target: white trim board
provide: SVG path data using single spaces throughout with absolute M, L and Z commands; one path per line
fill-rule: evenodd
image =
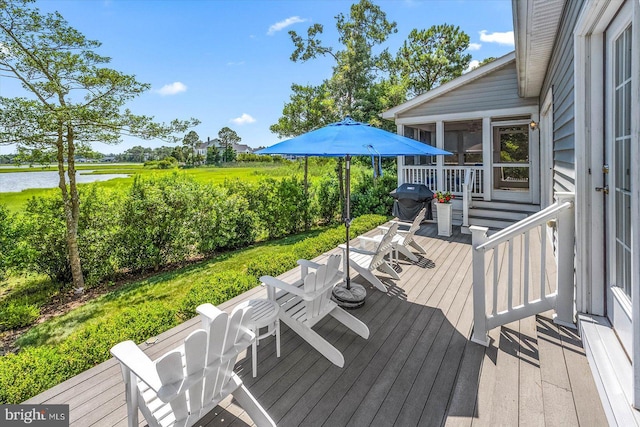
M 438 121 L 456 121 L 472 119 L 479 119 L 487 117 L 498 119 L 501 117 L 509 117 L 521 115 L 530 115 L 539 113 L 538 112 L 538 105 L 527 106 L 505 109 L 486 110 L 467 112 L 435 115 L 395 118 L 395 124 L 412 125 L 437 122 Z
M 640 411 L 633 409 L 631 404 L 632 394 L 632 366 L 613 330 L 608 320 L 603 317 L 578 314 L 578 326 L 587 358 L 610 426 L 630 427 L 635 426 L 640 427 Z

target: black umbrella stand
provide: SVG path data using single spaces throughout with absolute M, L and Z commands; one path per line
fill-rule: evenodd
M 339 306 L 350 309 L 360 308 L 365 304 L 366 290 L 362 285 L 356 283 L 352 283 L 350 277 L 350 267 L 349 263 L 350 251 L 350 225 L 351 221 L 350 214 L 350 155 L 345 155 L 345 203 L 346 205 L 344 221 L 346 230 L 346 246 L 344 263 L 345 267 L 345 281 L 335 286 L 333 290 L 333 297 Z

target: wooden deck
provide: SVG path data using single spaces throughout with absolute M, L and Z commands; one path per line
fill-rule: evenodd
M 470 236 L 460 234 L 458 227 L 451 238 L 436 237 L 436 225 L 430 224 L 421 229 L 417 238 L 427 252 L 417 265 L 402 260 L 399 265 L 401 280 L 384 279 L 390 290 L 385 294 L 369 286 L 365 307 L 351 312 L 368 325 L 372 336 L 367 340 L 362 339 L 331 318 L 326 319 L 314 328 L 344 354 L 345 368 L 335 367 L 284 325 L 282 329 L 282 355 L 276 359 L 273 338 L 262 340 L 258 348 L 258 378 L 251 378 L 251 354 L 241 356 L 236 369 L 250 390 L 280 426 L 344 426 L 408 426 L 412 425 L 447 426 L 603 426 L 607 423 L 580 340 L 574 331 L 554 325 L 549 313 L 519 321 L 491 331 L 492 343 L 488 348 L 469 342 L 472 325 L 472 272 Z M 70 405 L 70 420 L 72 426 L 126 426 L 124 391 L 119 365 L 112 359 L 31 399 L 26 403 L 65 403 Z M 204 426 L 234 426 L 252 424 L 242 410 L 229 399 L 201 421 Z M 175 346 L 200 323 L 194 318 L 161 335 L 155 344 L 141 346 L 152 359 Z M 241 301 L 266 295 L 266 290 L 258 287 L 222 305 L 223 309 L 230 310 Z M 285 280 L 300 275 L 297 269 L 280 276 Z

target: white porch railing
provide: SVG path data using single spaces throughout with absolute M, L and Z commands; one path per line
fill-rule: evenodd
M 404 165 L 401 170 L 400 176 L 403 181 L 398 184 L 408 183 L 425 184 L 432 192 L 441 191 L 449 191 L 458 196 L 463 195 L 463 184 L 468 181 L 463 180 L 467 171 L 474 171 L 473 183 L 470 184 L 471 193 L 476 196 L 480 196 L 484 195 L 484 178 L 482 166 L 445 166 L 441 168 L 434 166 L 408 166 Z M 438 185 L 439 179 L 443 185 Z
M 472 341 L 487 346 L 489 345 L 488 331 L 499 326 L 555 308 L 555 322 L 567 326 L 574 327 L 574 246 L 575 238 L 574 193 L 556 193 L 557 202 L 545 209 L 511 226 L 500 231 L 489 238 L 485 227 L 471 226 L 473 250 L 473 280 L 474 326 Z M 546 222 L 555 219 L 557 230 L 557 271 L 556 288 L 552 293 L 546 294 Z M 530 231 L 537 227 L 541 228 L 541 239 L 539 259 L 540 267 L 539 300 L 529 301 L 529 291 L 530 285 L 531 253 Z M 514 238 L 522 238 L 524 242 L 523 275 L 518 275 L 522 280 L 522 304 L 514 307 Z M 492 306 L 490 315 L 486 311 L 486 291 L 485 278 L 486 274 L 485 261 L 487 252 L 493 254 L 493 280 L 490 284 L 492 295 Z M 498 282 L 507 284 L 507 309 L 498 313 Z M 498 263 L 500 247 L 508 251 L 508 265 L 507 276 L 500 277 Z

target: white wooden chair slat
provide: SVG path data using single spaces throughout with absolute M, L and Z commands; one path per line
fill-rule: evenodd
M 298 260 L 301 267 L 302 280 L 290 284 L 269 276 L 260 277 L 261 282 L 270 287 L 268 293 L 269 297 L 280 305 L 279 318 L 330 361 L 340 367 L 344 366 L 344 359 L 341 353 L 312 329 L 315 324 L 327 315 L 331 315 L 348 327 L 366 339 L 369 335 L 369 330 L 365 324 L 340 308 L 330 299 L 333 286 L 343 279 L 340 270 L 341 255 L 330 255 L 325 265 L 321 265 L 307 260 Z M 284 292 L 293 292 L 290 297 L 281 294 Z M 317 271 L 309 273 L 310 268 Z
M 198 412 L 202 409 L 203 403 L 203 375 L 206 359 L 206 353 L 202 351 L 207 345 L 208 333 L 204 330 L 198 330 L 190 334 L 185 341 L 185 355 L 186 373 L 188 377 L 196 375 L 201 379 L 189 387 L 190 404 L 190 412 Z
M 186 396 L 185 394 L 178 394 L 176 397 L 171 395 L 177 392 L 184 377 L 184 373 L 182 363 L 182 355 L 180 351 L 173 351 L 160 358 L 156 363 L 156 368 L 163 384 L 161 391 L 165 391 L 162 396 L 159 392 L 158 394 L 161 400 L 169 402 L 177 420 L 180 420 L 187 417 L 189 413 Z
M 183 346 L 169 352 L 153 362 L 131 341 L 120 343 L 111 349 L 112 354 L 120 361 L 125 381 L 129 427 L 138 427 L 138 407 L 151 427 L 191 427 L 231 393 L 258 426 L 275 426 L 274 422 L 244 386 L 233 370 L 238 356 L 256 337 L 247 327 L 251 314 L 250 308 L 236 310 L 230 316 L 209 304 L 198 307 L 204 328 L 193 332 L 186 338 Z
M 349 260 L 344 260 L 356 271 L 364 278 L 381 291 L 386 292 L 386 286 L 372 272 L 377 269 L 388 274 L 393 278 L 397 280 L 399 276 L 387 262 L 384 258 L 387 254 L 390 254 L 393 248 L 392 240 L 396 234 L 398 227 L 398 223 L 393 223 L 379 241 L 375 250 L 368 250 L 356 247 L 350 249 Z M 360 237 L 361 246 L 373 239 Z M 346 245 L 340 245 L 344 252 L 346 255 Z

